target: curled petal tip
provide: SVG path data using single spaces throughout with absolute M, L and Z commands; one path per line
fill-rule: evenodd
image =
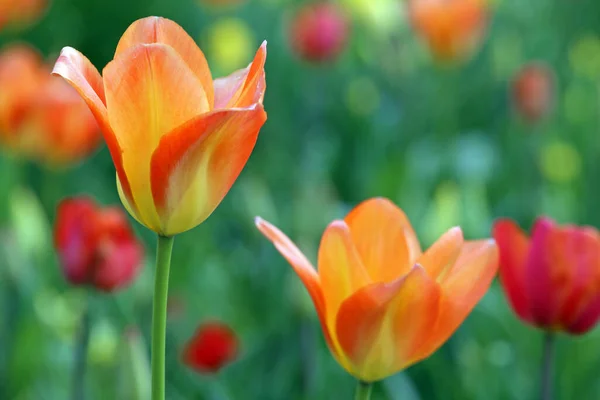
M 264 40 L 261 45 L 260 47 L 264 49 L 266 52 L 267 46 L 267 40 Z
M 263 226 L 264 220 L 259 216 L 257 216 L 254 218 L 254 222 L 257 227 L 261 226 L 262 224 Z

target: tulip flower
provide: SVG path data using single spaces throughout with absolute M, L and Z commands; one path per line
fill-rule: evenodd
M 40 18 L 46 9 L 48 4 L 48 0 L 0 0 L 0 31 L 7 27 L 14 28 L 20 28 L 28 25 L 34 22 Z
M 321 62 L 335 59 L 344 48 L 347 42 L 349 34 L 349 23 L 341 8 L 332 3 L 314 3 L 302 7 L 294 17 L 290 25 L 290 29 L 289 38 L 291 42 L 291 47 L 298 56 L 308 61 Z
M 37 161 L 48 167 L 63 167 L 74 163 L 89 155 L 97 148 L 101 135 L 95 119 L 75 90 L 62 80 L 51 76 L 48 68 L 36 51 L 24 45 L 16 45 L 5 49 L 0 54 L 0 134 L 0 142 L 4 148 L 15 154 Z
M 559 226 L 548 217 L 541 217 L 535 222 L 530 239 L 512 220 L 500 219 L 495 223 L 493 233 L 499 247 L 500 257 L 500 277 L 504 290 L 515 313 L 524 322 L 546 331 L 543 366 L 542 399 L 551 399 L 551 371 L 553 338 L 556 331 L 579 335 L 586 333 L 596 325 L 600 318 L 600 236 L 597 230 L 591 227 L 580 227 L 573 225 Z
M 72 47 L 65 47 L 58 59 L 53 72 L 67 80 L 85 100 L 100 126 L 116 169 L 118 192 L 125 207 L 136 220 L 158 234 L 152 332 L 152 400 L 163 400 L 165 395 L 165 349 L 169 268 L 174 235 L 188 230 L 203 222 L 217 207 L 241 172 L 253 149 L 260 129 L 267 118 L 262 104 L 266 87 L 264 67 L 266 59 L 266 41 L 261 45 L 250 65 L 226 77 L 213 80 L 205 56 L 189 35 L 173 21 L 157 17 L 147 17 L 134 22 L 125 32 L 118 43 L 113 60 L 106 65 L 101 76 L 86 57 Z
M 512 85 L 512 96 L 516 111 L 529 123 L 534 123 L 540 120 L 550 111 L 552 104 L 554 92 L 554 80 L 552 70 L 544 64 L 538 63 L 530 63 L 522 67 L 515 76 Z
M 91 199 L 84 197 L 63 200 L 58 206 L 54 237 L 55 244 L 64 276 L 72 285 L 87 285 L 104 292 L 112 292 L 130 284 L 139 272 L 142 265 L 143 253 L 143 247 L 134 235 L 125 214 L 120 209 L 113 207 L 99 208 Z
M 123 35 L 117 46 L 114 59 L 105 66 L 102 77 L 87 58 L 73 48 L 65 47 L 55 65 L 54 73 L 63 77 L 77 89 L 94 114 L 102 130 L 116 169 L 120 197 L 128 211 L 142 224 L 163 236 L 172 236 L 197 226 L 209 216 L 227 193 L 250 156 L 266 116 L 262 103 L 265 89 L 264 67 L 266 55 L 266 41 L 259 49 L 251 65 L 224 78 L 213 80 L 204 56 L 191 37 L 173 21 L 156 17 L 149 17 L 134 22 Z
M 339 364 L 362 382 L 372 382 L 383 379 L 429 356 L 444 343 L 461 324 L 488 289 L 497 270 L 497 249 L 494 240 L 464 241 L 461 229 L 457 227 L 451 229 L 426 251 L 422 251 L 416 236 L 405 214 L 388 199 L 374 198 L 361 203 L 342 220 L 333 221 L 324 232 L 318 252 L 318 272 L 288 237 L 271 224 L 257 217 L 256 226 L 269 239 L 292 266 L 306 287 L 314 303 L 328 347 Z
M 207 374 L 211 374 L 219 372 L 225 365 L 231 362 L 237 357 L 238 351 L 238 340 L 234 331 L 228 326 L 219 322 L 214 321 L 204 323 L 199 327 L 194 335 L 189 341 L 186 346 L 183 353 L 183 362 L 192 369 L 200 373 Z
M 64 276 L 71 284 L 91 287 L 102 292 L 113 292 L 130 284 L 140 271 L 143 257 L 143 247 L 133 234 L 125 213 L 121 209 L 113 207 L 100 208 L 91 199 L 84 197 L 64 199 L 58 206 L 54 235 L 54 242 Z M 85 371 L 92 317 L 88 298 L 83 303 L 83 312 L 74 353 L 73 380 L 73 398 L 84 398 L 84 383 Z
M 435 57 L 444 62 L 468 58 L 479 46 L 483 39 L 488 20 L 488 11 L 487 0 L 408 0 L 408 11 L 414 27 L 417 32 L 424 40 Z

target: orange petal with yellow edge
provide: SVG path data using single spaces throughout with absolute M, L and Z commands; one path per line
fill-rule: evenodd
M 162 136 L 186 122 L 208 110 L 206 95 L 201 85 L 187 66 L 171 47 L 161 44 L 150 44 L 146 45 L 137 45 L 122 53 L 104 68 L 104 81 L 109 120 L 118 137 L 124 152 L 131 151 L 149 155 L 148 150 L 153 150 Z
M 500 257 L 500 278 L 502 286 L 515 313 L 525 320 L 529 320 L 530 316 L 530 312 L 525 285 L 527 261 L 530 245 L 530 240 L 517 224 L 511 220 L 507 219 L 500 219 L 494 223 L 493 232 L 493 236 L 498 244 Z
M 256 103 L 262 103 L 266 88 L 265 73 L 264 69 L 267 55 L 267 43 L 265 40 L 258 50 L 252 63 L 244 70 L 238 71 L 227 77 L 215 80 L 215 107 L 226 104 L 225 108 L 238 107 L 248 107 Z M 244 75 L 244 71 L 248 71 L 245 78 L 242 82 L 239 78 Z
M 353 243 L 350 231 L 346 223 L 340 219 L 329 224 L 322 237 L 318 254 L 318 271 L 323 291 L 326 297 L 327 314 L 328 318 L 327 322 L 330 329 L 334 329 L 336 315 L 341 304 L 356 291 L 372 282 L 361 261 L 358 253 Z
M 125 51 L 136 45 L 143 44 L 151 44 L 158 43 L 167 45 L 173 48 L 183 60 L 189 68 L 198 78 L 205 92 L 209 107 L 212 109 L 214 102 L 213 82 L 209 66 L 203 53 L 194 41 L 180 25 L 168 19 L 160 17 L 147 17 L 138 20 L 131 24 L 122 36 L 117 46 L 114 58 L 116 58 Z
M 97 70 L 87 58 L 78 51 L 70 47 L 64 47 L 57 60 L 52 73 L 63 78 L 74 87 L 87 104 L 95 118 L 102 132 L 111 155 L 120 182 L 124 193 L 133 209 L 135 209 L 131 188 L 123 166 L 121 146 L 109 122 L 106 106 L 106 100 L 102 77 L 100 75 Z
M 276 248 L 281 254 L 291 265 L 305 286 L 314 304 L 327 342 L 331 350 L 335 352 L 335 347 L 326 323 L 326 314 L 325 301 L 321 285 L 319 276 L 312 265 L 304 255 L 288 237 L 276 227 L 259 217 L 255 217 L 255 224 L 262 234 L 273 243 Z
M 442 291 L 440 299 L 438 317 L 435 323 L 430 328 L 426 339 L 419 346 L 415 347 L 409 358 L 409 365 L 429 356 L 441 346 L 454 332 L 466 318 L 490 287 L 491 283 L 497 272 L 498 266 L 498 249 L 493 239 L 476 241 L 466 242 L 456 262 L 440 282 Z
M 410 273 L 392 283 L 376 283 L 366 286 L 344 301 L 337 316 L 336 333 L 341 347 L 350 360 L 353 369 L 351 373 L 361 380 L 369 382 L 377 381 L 395 373 L 405 367 L 414 348 L 420 346 L 436 320 L 440 293 L 440 288 L 427 274 L 421 266 L 415 264 Z
M 421 249 L 417 238 L 408 219 L 402 210 L 386 198 L 374 198 L 363 202 L 356 207 L 346 216 L 345 220 L 350 230 L 353 241 L 364 265 L 372 280 L 377 281 L 390 282 L 409 272 L 415 262 L 421 253 Z
M 194 227 L 208 217 L 221 201 L 232 186 L 248 160 L 256 142 L 260 129 L 266 120 L 266 114 L 260 104 L 251 108 L 222 110 L 203 115 L 184 124 L 163 137 L 151 160 L 151 181 L 152 193 L 158 212 L 168 218 L 165 229 L 169 235 Z
M 449 230 L 436 241 L 417 261 L 427 272 L 430 277 L 437 279 L 444 275 L 454 264 L 461 251 L 464 241 L 462 231 L 460 227 L 454 227 Z

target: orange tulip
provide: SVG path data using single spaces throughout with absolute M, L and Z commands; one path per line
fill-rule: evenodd
M 487 23 L 488 15 L 486 0 L 409 0 L 408 9 L 414 27 L 423 38 L 436 58 L 445 61 L 460 59 L 469 57 L 482 41 Z
M 563 331 L 573 334 L 583 334 L 593 328 L 600 319 L 600 236 L 597 230 L 591 227 L 578 227 L 573 225 L 559 226 L 546 216 L 536 220 L 530 239 L 512 220 L 502 219 L 494 224 L 494 236 L 498 243 L 500 254 L 500 277 L 503 287 L 515 313 L 525 322 L 549 331 Z
M 48 67 L 34 50 L 25 46 L 18 45 L 4 49 L 0 55 L 0 127 L 0 143 L 13 152 L 33 159 L 50 166 L 63 166 L 77 161 L 88 155 L 97 148 L 101 136 L 96 122 L 83 101 L 71 87 L 62 80 L 52 77 Z
M 349 213 L 344 220 L 336 220 L 328 226 L 322 237 L 318 255 L 318 273 L 287 236 L 267 222 L 257 217 L 256 224 L 258 228 L 290 263 L 305 285 L 315 305 L 328 346 L 336 359 L 350 374 L 365 382 L 377 381 L 397 372 L 429 356 L 443 344 L 460 325 L 488 289 L 497 270 L 498 258 L 497 249 L 494 240 L 464 241 L 461 229 L 457 227 L 451 229 L 424 253 L 405 214 L 387 199 L 375 198 L 364 202 Z
M 205 220 L 224 198 L 249 158 L 266 117 L 262 102 L 266 86 L 264 68 L 266 57 L 266 41 L 259 49 L 251 65 L 224 78 L 213 80 L 203 53 L 181 27 L 169 19 L 150 17 L 136 21 L 126 30 L 118 44 L 114 58 L 104 69 L 102 77 L 88 59 L 75 49 L 68 47 L 63 49 L 53 71 L 74 86 L 87 103 L 100 125 L 116 168 L 118 189 L 122 202 L 133 217 L 150 229 L 164 236 L 169 236 L 191 229 Z
M 0 0 L 0 30 L 7 26 L 12 27 L 22 27 L 34 22 L 41 17 L 43 13 L 46 9 L 48 4 L 48 0 Z

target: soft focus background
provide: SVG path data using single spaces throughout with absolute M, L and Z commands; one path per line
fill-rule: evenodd
M 338 4 L 348 20 L 347 43 L 326 62 L 310 61 L 291 46 L 290 26 L 303 2 L 288 0 L 207 1 L 175 0 L 54 0 L 36 23 L 0 31 L 0 45 L 29 41 L 53 64 L 62 46 L 70 45 L 82 51 L 100 70 L 112 57 L 118 39 L 132 21 L 152 14 L 174 19 L 194 37 L 207 56 L 214 76 L 222 76 L 247 65 L 263 39 L 268 40 L 266 108 L 269 117 L 247 166 L 219 208 L 204 224 L 176 238 L 170 286 L 171 298 L 167 350 L 167 399 L 349 399 L 356 383 L 337 364 L 327 351 L 311 301 L 290 267 L 252 225 L 256 214 L 280 226 L 314 261 L 320 236 L 327 223 L 368 197 L 387 196 L 407 212 L 423 244 L 427 246 L 452 225 L 461 225 L 468 239 L 488 237 L 494 217 L 510 216 L 528 228 L 536 215 L 547 214 L 560 221 L 600 226 L 600 4 L 595 0 L 506 0 L 485 4 L 488 15 L 479 45 L 467 54 L 442 62 L 412 26 L 406 4 L 399 0 L 340 0 Z M 89 194 L 102 204 L 119 204 L 113 164 L 104 144 L 94 155 L 68 168 L 50 169 L 5 151 L 0 158 L 0 400 L 65 399 L 70 394 L 74 340 L 86 295 L 82 289 L 71 288 L 62 277 L 52 244 L 52 226 L 58 201 L 66 196 Z M 406 400 L 535 399 L 538 395 L 538 372 L 541 355 L 541 333 L 521 324 L 512 313 L 497 282 L 454 336 L 434 356 L 375 386 L 374 399 Z M 131 287 L 113 296 L 94 294 L 91 299 L 93 315 L 87 382 L 89 399 L 133 399 L 149 384 L 148 350 L 155 237 L 134 221 L 135 232 L 146 242 L 147 254 L 143 272 Z M 557 399 L 600 399 L 600 332 L 596 330 L 581 338 L 559 337 L 556 371 Z M 222 319 L 241 337 L 241 357 L 216 377 L 200 376 L 180 363 L 181 349 L 202 321 Z M 513 85 L 519 70 L 532 61 L 550 71 L 549 89 L 532 84 L 515 91 Z M 543 105 L 545 115 L 525 118 L 518 104 L 531 96 Z M 333 27 L 316 31 L 317 39 L 346 33 Z

